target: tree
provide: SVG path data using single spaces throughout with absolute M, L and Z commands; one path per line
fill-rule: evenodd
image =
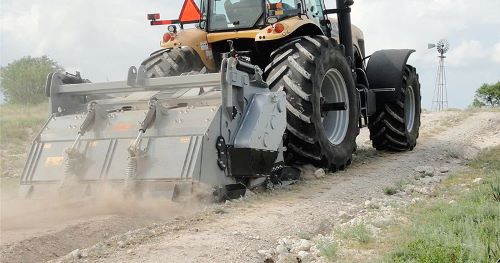
M 476 94 L 475 99 L 473 104 L 476 105 L 490 105 L 493 107 L 500 106 L 500 82 L 495 83 L 497 84 L 483 84 L 476 92 Z
M 33 57 L 27 56 L 13 62 L 4 67 L 0 68 L 0 80 L 1 78 L 0 90 L 5 96 L 8 103 L 35 104 L 42 102 L 46 99 L 44 89 L 47 75 L 51 72 L 58 71 L 63 71 L 64 69 L 55 62 L 46 56 L 38 57 Z

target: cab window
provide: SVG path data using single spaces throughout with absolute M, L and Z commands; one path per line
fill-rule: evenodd
M 235 29 L 252 28 L 263 23 L 264 11 L 263 0 L 210 0 L 210 12 L 209 31 L 215 31 Z

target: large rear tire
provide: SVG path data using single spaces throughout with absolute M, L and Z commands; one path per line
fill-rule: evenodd
M 355 141 L 359 131 L 358 123 L 359 117 L 359 95 L 356 90 L 351 70 L 341 46 L 337 44 L 335 40 L 322 36 L 311 37 L 307 36 L 292 40 L 271 54 L 271 62 L 265 70 L 265 74 L 269 87 L 274 91 L 284 89 L 287 95 L 287 125 L 285 145 L 287 149 L 285 159 L 288 164 L 310 164 L 333 171 L 342 170 L 351 163 L 352 154 L 356 147 Z M 340 103 L 345 102 L 347 110 L 333 111 L 325 111 L 324 103 Z
M 199 56 L 192 48 L 183 46 L 184 47 L 169 49 L 165 49 L 154 53 L 140 65 L 145 66 L 146 73 L 146 77 L 150 78 L 154 78 L 172 76 L 178 76 L 185 73 L 195 72 L 199 72 L 205 67 Z
M 407 65 L 403 73 L 403 87 L 398 101 L 379 105 L 377 112 L 374 116 L 370 118 L 369 123 L 370 137 L 372 141 L 373 147 L 379 150 L 402 151 L 413 150 L 416 145 L 419 134 L 421 110 L 421 102 L 420 85 L 417 72 L 414 67 Z

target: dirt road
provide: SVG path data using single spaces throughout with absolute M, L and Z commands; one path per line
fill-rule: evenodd
M 307 237 L 327 236 L 335 226 L 364 220 L 371 212 L 366 207 L 376 202 L 384 207 L 378 215 L 382 221 L 391 213 L 389 203 L 410 202 L 412 198 L 404 193 L 389 196 L 384 193 L 384 188 L 393 186 L 398 182 L 404 181 L 425 195 L 427 188 L 439 182 L 443 176 L 464 167 L 465 160 L 473 157 L 480 149 L 500 144 L 500 112 L 446 112 L 423 114 L 420 143 L 413 152 L 396 154 L 375 152 L 370 146 L 366 129 L 358 138 L 359 149 L 352 166 L 347 170 L 323 177 L 320 171 L 306 168 L 304 174 L 307 179 L 295 185 L 282 188 L 271 192 L 251 195 L 243 199 L 217 205 L 185 204 L 174 204 L 160 200 L 126 201 L 110 198 L 103 200 L 86 200 L 75 203 L 56 202 L 50 205 L 36 205 L 14 200 L 2 201 L 1 262 L 37 262 L 51 260 L 66 262 L 263 262 L 266 258 L 281 259 L 275 248 L 285 237 L 292 240 Z M 433 177 L 420 180 L 415 179 L 420 166 L 435 167 L 439 174 Z M 312 253 L 310 261 L 320 262 L 325 260 Z M 355 255 L 361 258 L 367 255 Z

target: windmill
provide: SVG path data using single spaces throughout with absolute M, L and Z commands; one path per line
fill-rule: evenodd
M 432 49 L 436 48 L 439 54 L 439 63 L 436 80 L 436 84 L 433 97 L 432 110 L 439 111 L 446 110 L 448 107 L 448 101 L 447 86 L 445 65 L 444 64 L 446 56 L 444 55 L 449 49 L 449 42 L 445 39 L 441 39 L 435 44 L 429 44 L 427 49 Z

